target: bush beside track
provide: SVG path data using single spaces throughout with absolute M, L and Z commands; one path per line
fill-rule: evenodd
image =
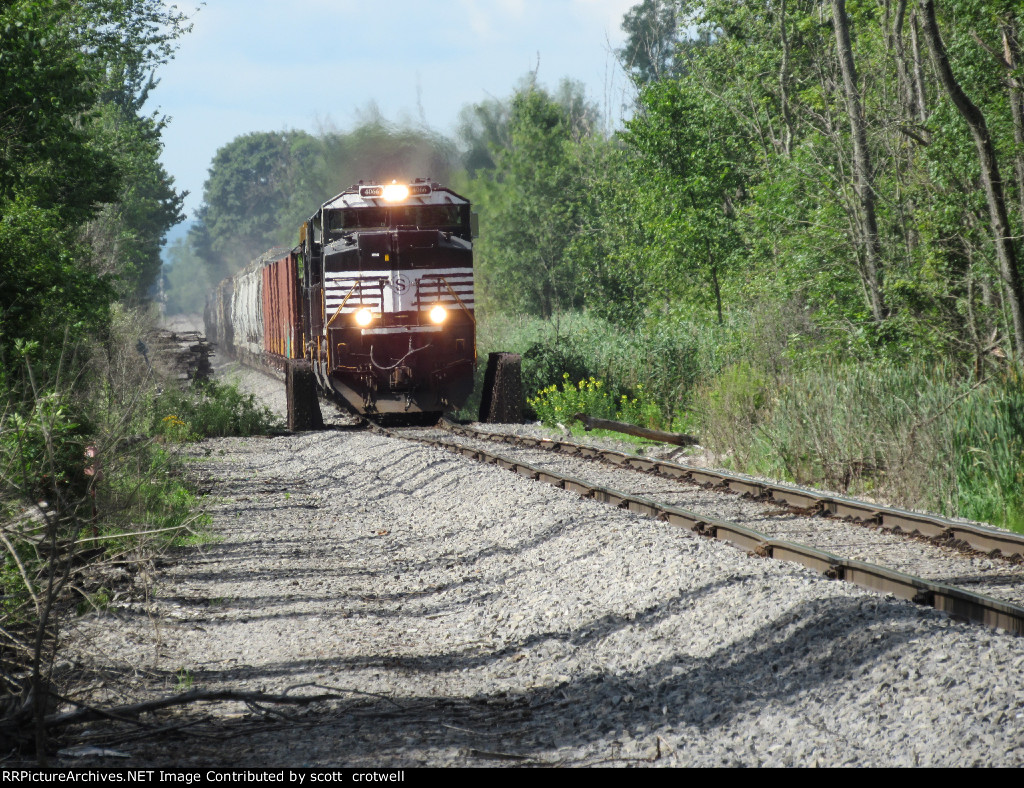
M 654 320 L 630 330 L 587 314 L 568 313 L 549 320 L 483 313 L 479 326 L 479 356 L 498 349 L 523 354 L 524 393 L 534 401 L 535 415 L 553 425 L 556 406 L 609 408 L 627 398 L 628 407 L 616 409 L 615 419 L 697 435 L 715 463 L 734 470 L 891 502 L 896 505 L 964 517 L 1024 531 L 1024 382 L 1011 366 L 989 364 L 980 378 L 972 372 L 919 361 L 874 361 L 848 357 L 825 336 L 808 331 L 800 315 L 767 312 L 718 326 L 675 319 Z M 474 416 L 472 403 L 461 415 Z
M 181 382 L 155 374 L 144 352 L 147 320 L 138 314 L 118 309 L 107 342 L 65 347 L 59 375 L 42 376 L 30 345 L 18 361 L 17 372 L 3 378 L 4 405 L 0 419 L 0 545 L 5 553 L 0 578 L 0 675 L 0 730 L 18 747 L 33 750 L 41 760 L 51 745 L 40 723 L 55 694 L 72 694 L 74 677 L 57 668 L 61 625 L 69 617 L 103 607 L 116 597 L 139 590 L 155 557 L 169 548 L 207 538 L 200 499 L 173 448 L 175 443 L 213 436 L 261 434 L 280 427 L 271 413 L 234 387 L 212 382 Z

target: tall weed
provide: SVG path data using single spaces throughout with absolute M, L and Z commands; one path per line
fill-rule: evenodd
M 856 365 L 836 361 L 812 368 L 781 371 L 774 376 L 733 366 L 709 384 L 700 397 L 701 433 L 705 445 L 736 469 L 855 494 L 873 496 L 901 505 L 963 516 L 1021 530 L 1024 523 L 1024 391 L 1019 375 L 1008 375 L 982 384 L 961 380 L 944 369 L 882 363 Z
M 209 381 L 194 383 L 187 387 L 169 387 L 156 397 L 152 410 L 152 430 L 155 435 L 174 442 L 194 441 L 208 437 L 247 436 L 262 434 L 281 428 L 279 421 L 267 407 L 259 404 L 254 395 L 241 392 L 236 385 Z
M 660 423 L 668 424 L 688 406 L 698 382 L 718 370 L 725 363 L 727 350 L 740 344 L 729 340 L 738 330 L 737 325 L 712 326 L 673 320 L 658 316 L 634 329 L 627 329 L 586 313 L 562 313 L 548 320 L 532 317 L 482 313 L 478 326 L 478 347 L 481 360 L 490 352 L 503 351 L 523 354 L 523 389 L 527 398 L 533 398 L 546 387 L 560 384 L 567 373 L 573 382 L 593 377 L 602 381 L 608 390 L 633 400 L 641 389 L 646 392 L 645 398 L 658 406 Z M 482 384 L 483 365 L 479 364 L 477 392 Z M 471 416 L 477 399 L 462 411 Z
M 956 424 L 952 434 L 953 449 L 956 459 L 957 485 L 956 508 L 958 512 L 970 518 L 1004 525 L 1024 533 L 1024 376 L 1018 371 L 1010 371 L 983 389 L 973 393 L 958 409 Z

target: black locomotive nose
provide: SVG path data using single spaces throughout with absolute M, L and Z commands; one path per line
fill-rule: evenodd
M 307 361 L 319 385 L 357 413 L 442 411 L 462 406 L 471 392 L 475 362 L 475 328 L 472 246 L 475 237 L 469 201 L 449 189 L 431 181 L 422 179 L 406 184 L 358 184 L 324 203 L 300 228 L 299 244 L 292 250 L 263 256 L 233 278 L 222 282 L 207 309 L 208 332 L 228 355 L 281 368 L 295 360 Z

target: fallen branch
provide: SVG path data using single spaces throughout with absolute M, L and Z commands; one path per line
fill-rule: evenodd
M 175 695 L 142 702 L 103 709 L 82 705 L 74 711 L 46 717 L 45 727 L 49 729 L 103 720 L 111 720 L 123 722 L 133 722 L 136 717 L 148 712 L 200 702 L 217 702 L 234 701 L 248 703 L 307 705 L 318 702 L 343 699 L 352 695 L 354 691 L 333 692 L 314 695 L 293 696 L 287 694 L 271 694 L 263 692 L 243 692 L 231 690 L 193 690 Z
M 682 446 L 699 445 L 699 440 L 693 436 L 686 434 L 665 432 L 620 422 L 590 417 L 585 414 L 578 413 L 572 419 L 582 422 L 586 430 L 597 429 L 602 429 L 619 432 L 655 441 Z
M 197 533 L 188 527 L 188 522 L 176 526 L 164 528 L 140 531 L 131 531 L 100 536 L 75 539 L 74 545 L 79 545 L 91 542 L 97 542 L 129 538 L 176 531 L 184 531 L 193 535 Z M 189 522 L 199 519 L 197 517 L 192 517 Z

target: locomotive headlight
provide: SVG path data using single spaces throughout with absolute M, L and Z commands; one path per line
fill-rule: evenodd
M 439 304 L 437 304 L 430 309 L 429 316 L 432 322 L 436 324 L 441 324 L 447 319 L 447 310 Z
M 373 315 L 370 310 L 366 308 L 362 308 L 355 313 L 354 318 L 357 324 L 362 327 L 366 327 L 371 323 Z
M 405 185 L 394 183 L 384 187 L 382 196 L 385 201 L 392 202 L 403 201 L 409 197 L 409 188 Z

